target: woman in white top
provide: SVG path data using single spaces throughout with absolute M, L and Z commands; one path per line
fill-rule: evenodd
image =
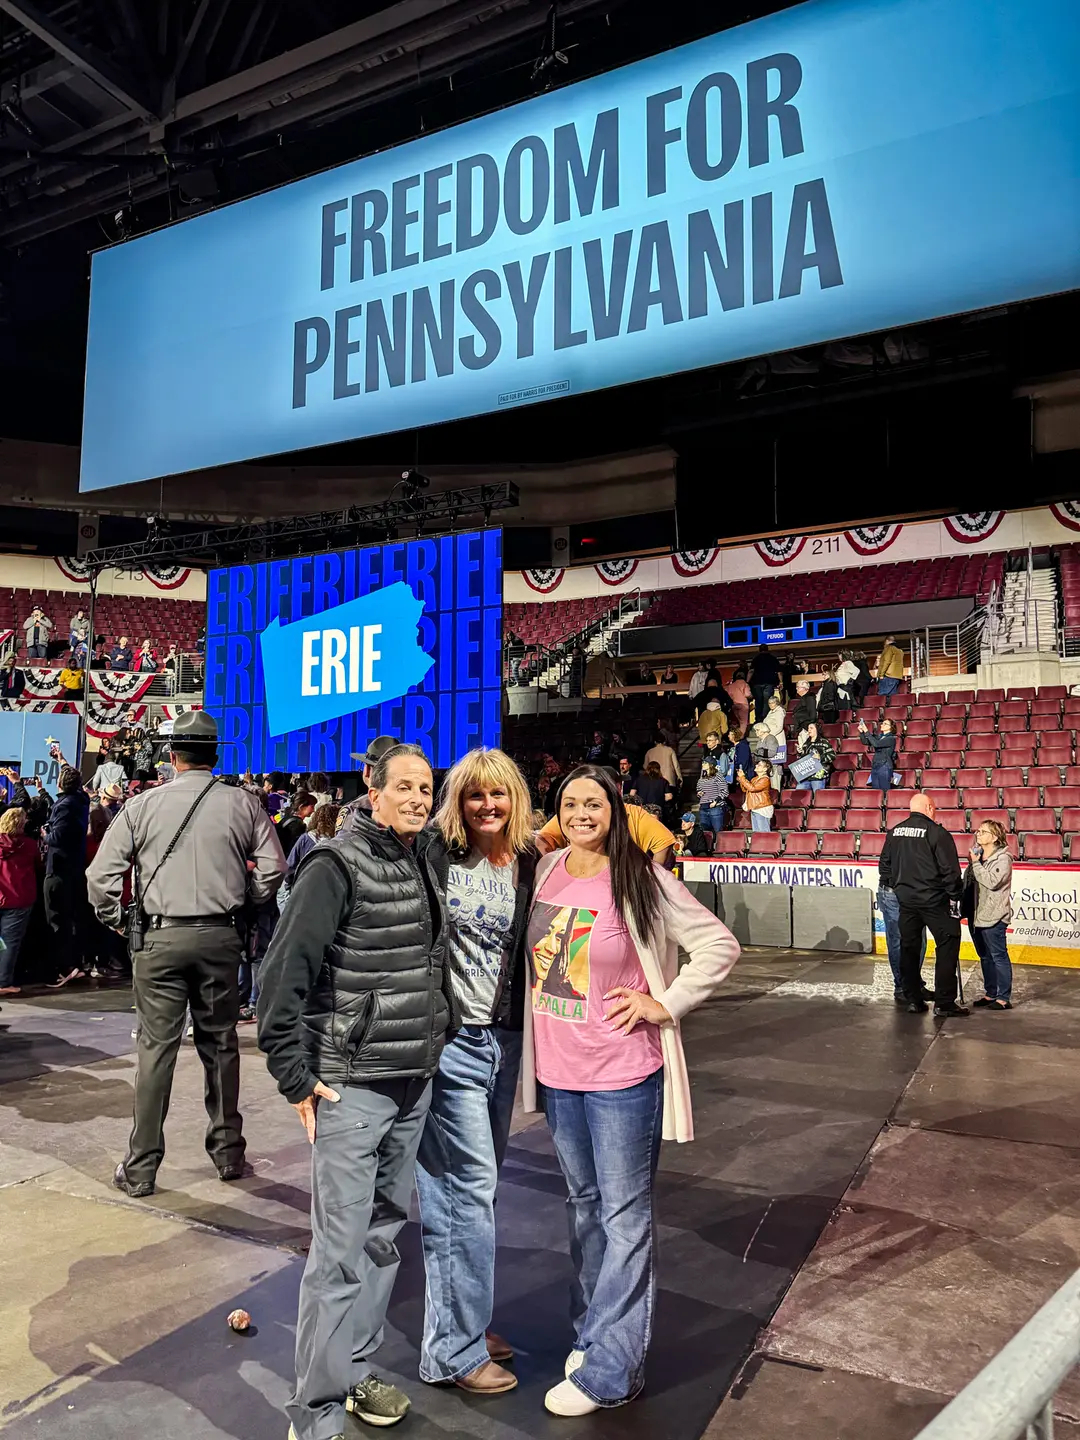
M 501 750 L 477 750 L 467 753 L 447 774 L 426 854 L 448 897 L 447 965 L 460 1026 L 444 1048 L 432 1087 L 431 1107 L 418 1154 L 416 1177 L 426 1275 L 425 1316 L 419 1375 L 430 1383 L 453 1383 L 470 1392 L 491 1396 L 514 1388 L 517 1378 L 499 1362 L 513 1357 L 511 1346 L 489 1330 L 494 1302 L 495 1229 L 493 1200 L 507 1144 L 520 1064 L 526 984 L 525 928 L 537 855 L 532 844 L 532 806 L 526 782 L 514 762 Z
M 632 843 L 622 799 L 610 771 L 583 765 L 569 774 L 560 787 L 557 813 L 569 847 L 540 859 L 527 935 L 532 990 L 525 1007 L 523 1102 L 527 1111 L 542 1103 L 567 1185 L 570 1246 L 576 1272 L 570 1295 L 574 1337 L 562 1380 L 546 1393 L 545 1407 L 555 1415 L 580 1415 L 632 1401 L 640 1391 L 650 1335 L 655 1290 L 653 1188 L 662 1137 L 686 1142 L 693 1138 L 689 1083 L 679 1028 L 681 1018 L 710 997 L 738 958 L 739 946 L 726 927 L 678 882 Z M 690 957 L 680 971 L 680 948 Z
M 771 764 L 771 774 L 773 789 L 779 793 L 781 786 L 783 767 L 787 760 L 787 741 L 785 729 L 786 711 L 779 695 L 775 693 L 769 698 L 768 706 L 763 722 L 767 731 L 775 737 L 777 748 Z

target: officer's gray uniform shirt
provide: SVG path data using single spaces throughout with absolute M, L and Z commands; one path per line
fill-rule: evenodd
M 148 916 L 216 916 L 240 909 L 247 897 L 259 904 L 275 895 L 286 872 L 286 861 L 274 826 L 257 798 L 240 788 L 219 782 L 199 806 L 158 877 L 146 888 L 165 852 L 200 791 L 214 779 L 208 771 L 182 771 L 170 784 L 129 799 L 108 829 L 87 874 L 88 897 L 102 923 L 115 927 L 121 924 L 124 880 L 134 855 L 138 854 L 143 909 Z M 251 873 L 246 866 L 249 859 L 256 863 Z

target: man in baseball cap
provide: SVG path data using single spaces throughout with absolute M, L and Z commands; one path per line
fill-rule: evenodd
M 404 743 L 393 736 L 382 735 L 375 738 L 364 753 L 352 752 L 350 758 L 362 762 L 362 777 L 366 788 L 370 786 L 372 769 L 389 751 Z M 338 823 L 338 834 L 348 834 L 357 816 L 362 814 L 370 817 L 372 806 L 366 793 L 343 807 Z

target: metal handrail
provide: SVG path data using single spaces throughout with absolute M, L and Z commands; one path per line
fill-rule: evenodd
M 916 1440 L 1026 1440 L 1054 1440 L 1053 1399 L 1061 1384 L 1080 1360 L 1080 1269 L 1072 1275 L 989 1364 L 920 1433 Z

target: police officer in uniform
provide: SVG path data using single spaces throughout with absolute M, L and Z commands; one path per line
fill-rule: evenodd
M 929 930 L 936 944 L 934 1016 L 966 1016 L 970 1012 L 956 1003 L 961 932 L 959 902 L 963 890 L 957 849 L 950 833 L 934 820 L 935 807 L 931 798 L 919 792 L 912 797 L 909 815 L 889 830 L 879 861 L 880 883 L 894 891 L 899 905 L 900 961 L 901 979 L 909 1013 L 925 1012 L 928 1008 L 921 978 L 921 948 L 923 925 Z
M 169 757 L 178 774 L 169 784 L 130 799 L 110 826 L 87 874 L 89 900 L 103 924 L 119 929 L 127 922 L 139 1032 L 133 1125 L 126 1158 L 117 1166 L 113 1185 L 136 1199 L 152 1195 L 164 1150 L 163 1127 L 168 1108 L 176 1058 L 190 1005 L 195 1046 L 205 1071 L 205 1102 L 209 1120 L 205 1145 L 223 1182 L 243 1176 L 245 1147 L 239 1110 L 238 969 L 243 952 L 237 921 L 246 899 L 260 904 L 277 893 L 287 865 L 274 827 L 258 798 L 211 775 L 217 759 L 217 725 L 204 711 L 190 711 L 174 721 Z M 133 863 L 133 893 L 143 916 L 140 950 L 139 922 L 121 908 L 125 878 Z
M 370 787 L 373 769 L 389 751 L 400 746 L 402 742 L 393 736 L 383 735 L 372 741 L 365 753 L 352 752 L 351 759 L 362 761 L 362 777 L 365 787 Z M 339 817 L 337 834 L 353 834 L 361 817 L 370 818 L 372 811 L 371 801 L 365 789 L 364 794 L 344 806 Z

